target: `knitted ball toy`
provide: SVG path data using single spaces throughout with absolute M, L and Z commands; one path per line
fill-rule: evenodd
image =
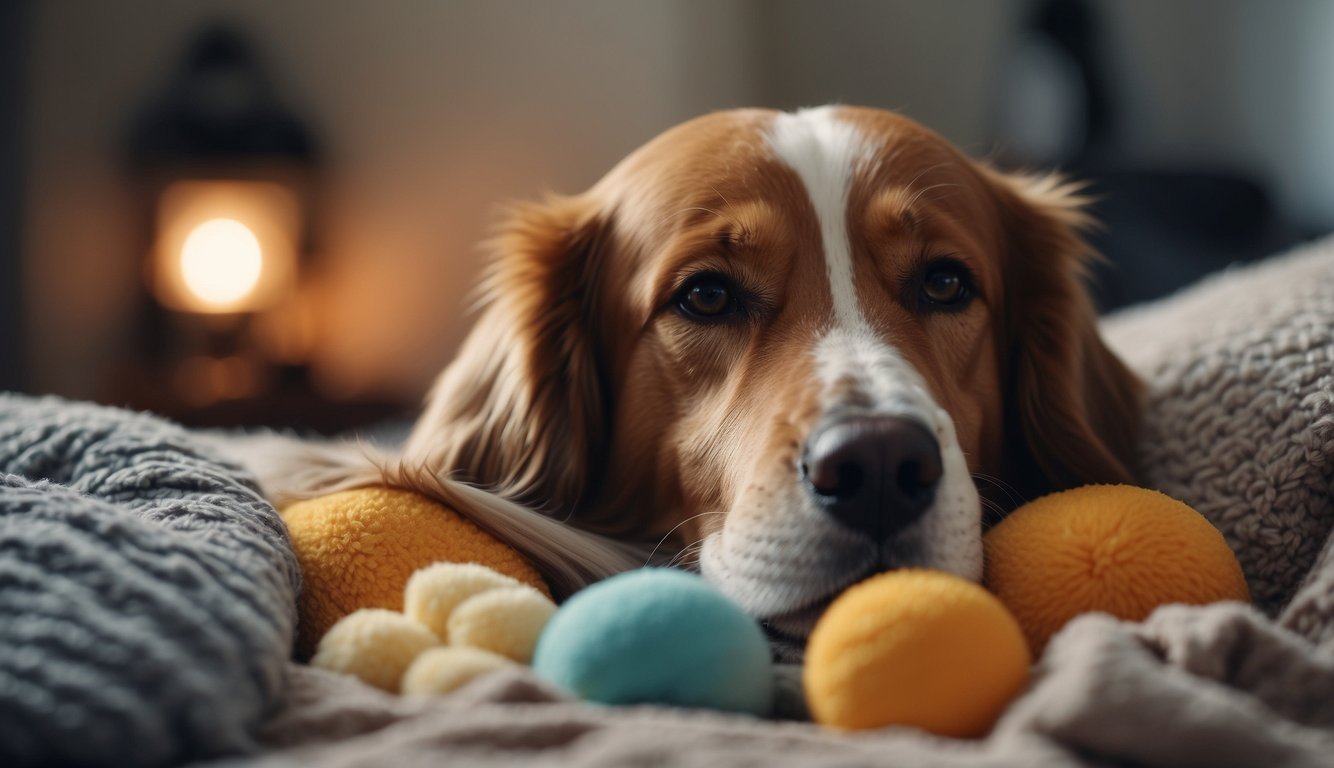
M 383 487 L 368 487 L 333 494 L 293 504 L 282 511 L 304 580 L 299 605 L 298 657 L 308 658 L 321 638 L 337 621 L 359 609 L 376 608 L 397 611 L 404 609 L 404 587 L 415 571 L 437 562 L 475 563 L 536 589 L 549 598 L 548 588 L 536 570 L 513 549 L 451 510 L 415 492 Z M 439 619 L 426 619 L 428 625 Z
M 891 725 L 911 725 L 945 737 L 973 737 L 983 735 L 1028 679 L 1030 656 L 1019 625 L 1001 603 L 977 584 L 939 571 L 899 570 L 880 574 L 847 590 L 835 600 L 819 620 L 807 643 L 803 681 L 808 705 L 816 722 L 843 729 L 876 728 Z
M 769 713 L 775 690 L 768 644 L 756 621 L 698 576 L 684 571 L 653 568 L 622 573 L 577 593 L 561 607 L 541 635 L 532 664 L 536 673 L 587 700 L 609 704 L 651 703 L 717 709 L 763 715 Z
M 1035 655 L 1040 654 L 1050 637 L 1075 615 L 1100 610 L 1124 620 L 1141 621 L 1157 606 L 1169 603 L 1203 604 L 1223 600 L 1250 601 L 1242 570 L 1220 532 L 1191 507 L 1155 491 L 1123 485 L 1093 485 L 1048 495 L 1018 509 L 990 531 L 985 540 L 987 586 L 1015 615 Z

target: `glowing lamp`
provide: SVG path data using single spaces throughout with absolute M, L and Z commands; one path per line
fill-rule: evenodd
M 314 339 L 308 314 L 309 292 L 303 272 L 309 267 L 311 220 L 316 188 L 317 151 L 307 128 L 280 103 L 250 44 L 233 28 L 217 25 L 204 28 L 193 40 L 162 91 L 148 102 L 131 128 L 129 160 L 144 215 L 143 266 L 146 299 L 139 336 L 143 344 L 142 365 L 132 390 L 151 391 L 151 381 L 166 382 L 166 402 L 135 403 L 187 419 L 181 411 L 221 402 L 275 395 L 277 385 L 301 377 Z
M 254 294 L 262 273 L 263 254 L 259 241 L 253 231 L 244 224 L 233 219 L 216 218 L 204 222 L 194 227 L 186 237 L 180 251 L 180 271 L 188 294 L 210 308 L 224 308 L 243 303 Z
M 292 189 L 270 181 L 208 180 L 179 180 L 166 187 L 159 195 L 150 281 L 155 296 L 162 305 L 175 311 L 217 314 L 263 311 L 292 298 L 298 272 L 301 208 Z

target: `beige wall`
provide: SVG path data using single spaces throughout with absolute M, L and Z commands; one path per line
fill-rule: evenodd
M 786 106 L 842 101 L 903 108 L 968 147 L 983 150 L 989 66 L 1005 26 L 998 22 L 1015 1 L 810 3 L 761 0 L 581 0 L 573 3 L 514 0 L 330 0 L 314 3 L 238 0 L 206 2 L 50 0 L 36 5 L 32 64 L 26 285 L 30 388 L 92 398 L 129 343 L 128 317 L 138 278 L 132 203 L 117 165 L 124 129 L 137 104 L 160 83 L 196 25 L 213 18 L 232 19 L 252 33 L 286 97 L 317 129 L 330 157 L 319 236 L 329 313 L 321 330 L 316 367 L 322 379 L 343 393 L 372 392 L 416 400 L 467 329 L 466 297 L 479 266 L 476 247 L 501 200 L 584 188 L 632 148 L 673 123 L 712 109 L 755 104 Z M 972 21 L 950 32 L 961 13 Z M 931 44 L 944 33 L 950 49 Z
M 464 300 L 479 266 L 476 246 L 501 200 L 584 188 L 626 152 L 673 123 L 705 111 L 744 104 L 790 107 L 840 101 L 901 109 L 977 155 L 989 154 L 995 86 L 1010 34 L 1023 17 L 1029 0 L 676 0 L 225 0 L 48 0 L 34 4 L 27 167 L 26 315 L 31 389 L 92 397 L 133 333 L 126 322 L 138 275 L 131 206 L 117 165 L 124 129 L 137 104 L 160 83 L 196 25 L 211 18 L 231 18 L 252 33 L 289 101 L 308 117 L 328 150 L 327 183 L 319 233 L 330 312 L 322 329 L 317 360 L 320 376 L 343 392 L 376 392 L 415 401 L 468 328 Z M 1133 160 L 1229 163 L 1271 177 L 1290 211 L 1313 226 L 1334 226 L 1334 45 L 1334 2 L 1285 0 L 1286 15 L 1270 14 L 1268 0 L 1106 0 L 1096 4 L 1105 21 L 1124 121 L 1123 150 Z
M 841 0 L 837 2 L 811 2 L 807 0 L 776 0 L 762 4 L 765 11 L 758 19 L 764 75 L 761 98 L 766 103 L 785 108 L 832 102 L 888 107 L 905 113 L 933 128 L 972 154 L 984 155 L 991 151 L 993 94 L 1006 43 L 1027 5 L 1026 0 L 927 0 L 886 2 L 882 0 Z
M 374 391 L 416 400 L 463 333 L 465 297 L 478 267 L 476 247 L 499 200 L 584 188 L 622 155 L 666 126 L 704 111 L 743 102 L 751 90 L 739 14 L 748 6 L 693 2 L 372 2 L 333 0 L 309 4 L 270 1 L 194 3 L 89 0 L 40 3 L 36 8 L 28 164 L 27 307 L 31 388 L 92 398 L 126 346 L 127 324 L 138 273 L 132 205 L 119 167 L 122 137 L 135 106 L 163 79 L 195 25 L 212 18 L 230 18 L 251 31 L 288 99 L 312 121 L 328 151 L 327 185 L 319 235 L 332 312 L 322 330 L 318 358 L 320 374 L 342 392 Z
M 1272 185 L 1279 207 L 1300 225 L 1315 230 L 1334 229 L 1334 2 L 1322 0 L 1104 0 L 1097 5 L 1107 25 L 1107 49 L 1113 60 L 1123 128 L 1122 145 L 1128 161 L 1182 167 L 1216 163 L 1252 173 Z

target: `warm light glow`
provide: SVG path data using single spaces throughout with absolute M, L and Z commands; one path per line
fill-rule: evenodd
M 247 226 L 233 219 L 213 219 L 197 225 L 186 238 L 181 249 L 181 273 L 187 288 L 203 301 L 217 305 L 224 305 L 239 302 L 254 290 L 258 283 L 262 272 L 262 249 L 256 236 Z
M 276 182 L 229 180 L 180 180 L 167 185 L 158 198 L 154 243 L 147 273 L 153 292 L 163 306 L 176 311 L 207 314 L 261 313 L 291 301 L 297 278 L 297 245 L 301 236 L 301 206 L 292 189 Z

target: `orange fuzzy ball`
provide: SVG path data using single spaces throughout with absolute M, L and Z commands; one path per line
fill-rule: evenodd
M 414 492 L 383 487 L 369 487 L 337 493 L 293 504 L 283 511 L 303 578 L 299 609 L 298 655 L 307 658 L 325 632 L 341 618 L 366 607 L 402 611 L 405 585 L 416 570 L 437 562 L 472 563 L 484 565 L 550 595 L 538 572 L 513 549 L 448 508 Z
M 1020 627 L 996 598 L 974 583 L 943 572 L 899 569 L 876 576 L 845 591 L 822 616 L 809 639 L 802 682 L 812 715 L 819 723 L 845 729 L 861 729 L 900 725 L 914 726 L 942 736 L 971 737 L 984 735 L 1011 700 L 1027 682 L 1030 658 Z
M 1157 606 L 1169 603 L 1204 604 L 1224 600 L 1250 601 L 1242 570 L 1222 535 L 1201 515 L 1183 503 L 1155 491 L 1123 485 L 1093 485 L 1049 495 L 1021 507 L 990 531 L 985 540 L 987 587 L 1014 613 L 1034 654 L 1039 655 L 1052 635 L 1071 619 L 1082 613 L 1100 611 L 1131 622 L 1144 619 Z

